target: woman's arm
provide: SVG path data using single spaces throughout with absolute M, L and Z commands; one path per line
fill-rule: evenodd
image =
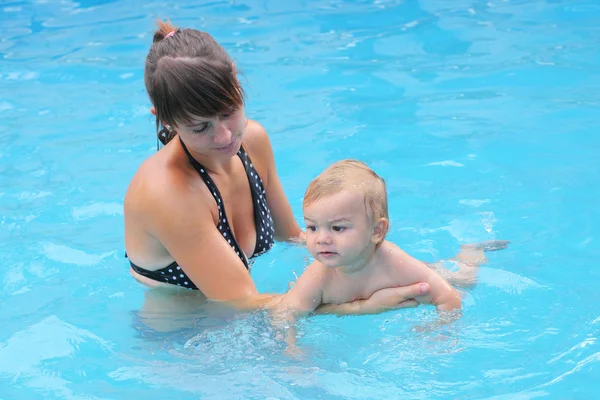
M 315 314 L 335 314 L 339 316 L 350 315 L 354 315 L 375 314 L 394 309 L 417 307 L 420 303 L 414 298 L 428 294 L 430 288 L 427 283 L 416 283 L 408 286 L 387 288 L 375 292 L 369 299 L 361 300 L 357 300 L 353 302 L 338 305 L 334 304 L 324 304 L 315 310 Z
M 279 296 L 259 294 L 245 266 L 221 232 L 217 228 L 208 202 L 209 196 L 203 196 L 201 182 L 190 190 L 189 183 L 182 179 L 179 183 L 172 176 L 164 177 L 157 174 L 154 184 L 145 186 L 143 192 L 135 196 L 144 200 L 135 209 L 137 219 L 143 221 L 145 231 L 163 245 L 168 253 L 175 259 L 189 278 L 209 300 L 225 302 L 238 309 L 251 310 L 267 306 Z M 163 179 L 169 184 L 160 184 Z
M 418 307 L 420 303 L 415 298 L 419 296 L 423 296 L 429 294 L 430 286 L 426 283 L 416 283 L 411 285 L 402 287 L 395 287 L 382 289 L 374 293 L 369 299 L 361 300 L 357 300 L 349 303 L 339 304 L 320 304 L 313 312 L 318 315 L 333 314 L 340 316 L 355 315 L 376 314 L 394 309 L 411 308 Z M 285 307 L 285 303 L 281 304 L 281 300 L 284 295 L 274 294 L 257 294 L 247 299 L 232 302 L 237 309 L 248 309 Z

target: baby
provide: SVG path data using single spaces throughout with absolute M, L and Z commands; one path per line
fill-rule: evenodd
M 344 160 L 333 164 L 310 183 L 305 195 L 303 208 L 306 225 L 306 246 L 314 259 L 287 294 L 283 296 L 275 311 L 278 316 L 285 315 L 291 323 L 296 316 L 310 313 L 322 304 L 341 304 L 369 298 L 373 293 L 385 288 L 405 286 L 420 282 L 429 283 L 430 289 L 428 294 L 415 299 L 422 303 L 435 305 L 439 312 L 461 310 L 461 297 L 449 281 L 459 286 L 467 286 L 475 282 L 479 264 L 485 262 L 484 251 L 505 248 L 508 241 L 492 241 L 463 246 L 455 259 L 460 269 L 455 273 L 441 267 L 439 263 L 430 266 L 412 257 L 393 244 L 385 240 L 389 225 L 386 186 L 384 180 L 365 164 L 355 160 Z

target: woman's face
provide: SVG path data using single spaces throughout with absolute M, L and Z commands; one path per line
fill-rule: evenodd
M 198 117 L 193 118 L 193 122 L 186 125 L 178 125 L 176 130 L 187 146 L 192 148 L 196 152 L 205 155 L 217 157 L 231 157 L 239 151 L 246 124 L 246 120 L 243 107 L 224 114 L 210 118 Z

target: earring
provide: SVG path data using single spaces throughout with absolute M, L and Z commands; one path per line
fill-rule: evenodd
M 157 152 L 159 149 L 159 141 L 164 145 L 166 145 L 175 135 L 176 134 L 170 125 L 164 124 L 163 126 L 162 124 L 162 129 L 158 132 L 157 137 Z

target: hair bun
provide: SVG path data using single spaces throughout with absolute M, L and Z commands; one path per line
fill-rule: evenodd
M 160 19 L 156 23 L 158 28 L 155 32 L 153 38 L 153 43 L 163 40 L 170 34 L 173 34 L 179 29 L 172 25 L 171 20 L 164 21 Z

